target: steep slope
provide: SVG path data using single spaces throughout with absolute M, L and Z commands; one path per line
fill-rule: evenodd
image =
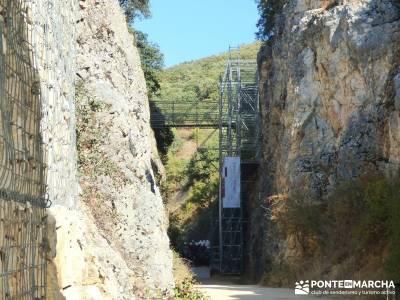
M 317 255 L 319 242 L 315 234 L 303 235 L 299 238 L 300 224 L 295 235 L 282 234 L 282 224 L 277 224 L 280 215 L 286 211 L 281 204 L 294 198 L 301 205 L 308 208 L 296 211 L 302 216 L 303 224 L 313 222 L 312 215 L 307 212 L 333 194 L 337 187 L 362 177 L 366 180 L 385 175 L 389 182 L 396 182 L 392 177 L 399 174 L 400 154 L 400 127 L 399 85 L 400 13 L 397 1 L 317 1 L 293 0 L 288 2 L 277 19 L 276 35 L 268 42 L 259 55 L 261 74 L 261 91 L 263 122 L 263 164 L 259 182 L 258 193 L 253 203 L 252 234 L 250 247 L 253 254 L 252 269 L 258 276 L 266 269 L 268 274 L 277 270 L 283 273 L 293 262 L 307 259 L 304 249 L 310 250 L 312 255 Z M 369 207 L 373 190 L 370 185 L 370 194 L 367 202 L 361 202 L 361 196 L 355 196 L 356 207 L 351 208 L 349 201 L 342 203 L 354 212 L 341 221 L 348 226 L 344 231 L 327 235 L 321 243 L 329 244 L 338 234 L 351 238 L 351 219 L 357 220 L 365 207 Z M 314 265 L 304 266 L 303 274 L 313 268 L 318 276 L 329 274 L 333 277 L 340 277 L 340 272 L 332 264 L 355 264 L 346 261 L 352 253 L 343 252 L 340 259 L 335 262 L 325 259 L 319 267 Z M 340 210 L 340 202 L 356 190 L 356 185 L 351 186 L 337 197 L 337 206 Z M 321 219 L 320 231 L 332 220 Z M 363 261 L 358 261 L 355 268 L 362 268 Z M 386 233 L 378 238 L 384 243 Z M 385 195 L 382 188 L 381 197 L 390 201 Z M 340 250 L 341 244 L 336 244 L 336 253 Z M 383 255 L 384 250 L 380 249 L 376 255 Z M 314 210 L 314 217 L 319 218 L 318 212 Z M 363 274 L 375 276 L 378 272 Z M 357 271 L 354 267 L 347 275 Z M 384 265 L 378 266 L 380 272 Z M 310 202 L 314 206 L 305 206 Z M 386 207 L 386 214 L 391 210 Z

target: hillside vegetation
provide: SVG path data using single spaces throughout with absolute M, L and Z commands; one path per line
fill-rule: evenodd
M 160 94 L 157 98 L 162 99 L 180 101 L 192 100 L 209 101 L 217 101 L 219 97 L 218 88 L 219 77 L 225 70 L 227 60 L 229 56 L 229 51 L 221 54 L 194 61 L 186 62 L 167 69 L 161 75 L 161 85 Z M 254 44 L 240 46 L 240 57 L 243 59 L 256 59 L 261 43 L 256 41 Z M 230 55 L 235 58 L 238 57 L 238 51 L 233 50 Z

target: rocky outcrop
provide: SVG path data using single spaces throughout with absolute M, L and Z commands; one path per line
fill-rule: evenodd
M 107 267 L 111 274 L 120 277 L 120 284 L 128 290 L 121 293 L 125 299 L 131 299 L 133 293 L 143 297 L 146 290 L 158 289 L 161 293 L 173 286 L 172 269 L 172 254 L 169 249 L 169 241 L 166 234 L 167 222 L 160 193 L 157 186 L 151 163 L 155 153 L 152 153 L 152 134 L 149 123 L 149 111 L 146 87 L 137 49 L 134 46 L 134 38 L 128 31 L 125 19 L 117 1 L 83 1 L 78 31 L 77 69 L 78 81 L 77 105 L 78 115 L 78 142 L 80 178 L 83 205 L 94 219 L 94 224 L 101 235 L 109 244 L 108 248 L 114 252 L 114 256 L 119 257 L 123 260 L 130 272 L 126 274 L 114 266 L 110 257 Z M 130 281 L 120 276 L 130 276 Z
M 51 14 L 62 16 L 54 19 L 55 33 L 49 44 L 55 52 L 54 58 L 68 57 L 55 63 L 52 78 L 58 79 L 51 90 L 51 99 L 58 99 L 56 103 L 46 102 L 43 124 L 49 155 L 49 172 L 48 177 L 49 197 L 53 204 L 49 211 L 55 220 L 49 224 L 51 254 L 54 258 L 48 269 L 49 295 L 53 299 L 141 299 L 166 298 L 173 286 L 172 269 L 172 256 L 166 231 L 167 224 L 162 201 L 151 165 L 157 165 L 158 158 L 150 125 L 146 86 L 133 36 L 129 33 L 124 15 L 117 0 L 86 0 L 72 5 L 73 1 L 65 0 L 55 7 L 68 11 L 51 11 Z
M 253 267 L 261 273 L 289 245 L 279 241 L 268 220 L 260 214 L 266 212 L 259 208 L 268 197 L 289 194 L 297 189 L 315 201 L 321 201 L 339 184 L 365 174 L 378 172 L 389 176 L 398 174 L 400 163 L 400 51 L 400 9 L 397 1 L 330 1 L 329 5 L 324 1 L 291 0 L 286 4 L 277 20 L 277 33 L 266 45 L 259 54 L 261 78 L 261 100 L 263 120 L 263 164 L 259 184 L 260 198 L 254 202 L 253 231 L 257 233 L 252 239 L 250 247 L 254 253 L 264 253 L 262 258 L 253 260 Z

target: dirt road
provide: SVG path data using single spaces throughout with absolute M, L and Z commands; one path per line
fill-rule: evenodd
M 315 297 L 311 296 L 306 296 L 294 295 L 294 289 L 270 288 L 261 287 L 253 285 L 241 285 L 209 284 L 197 285 L 197 288 L 205 294 L 209 296 L 213 300 L 282 300 L 289 300 L 293 299 L 300 300 L 316 299 L 323 300 L 332 300 L 332 298 Z

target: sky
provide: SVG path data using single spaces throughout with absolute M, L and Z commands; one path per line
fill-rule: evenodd
M 228 50 L 229 46 L 237 46 L 241 44 L 255 42 L 256 25 L 258 18 L 257 6 L 255 0 L 150 0 L 152 16 L 150 19 L 136 20 L 134 24 L 135 29 L 148 33 L 150 41 L 157 43 L 165 57 L 165 66 L 168 67 L 187 61 L 193 60 L 224 52 Z

